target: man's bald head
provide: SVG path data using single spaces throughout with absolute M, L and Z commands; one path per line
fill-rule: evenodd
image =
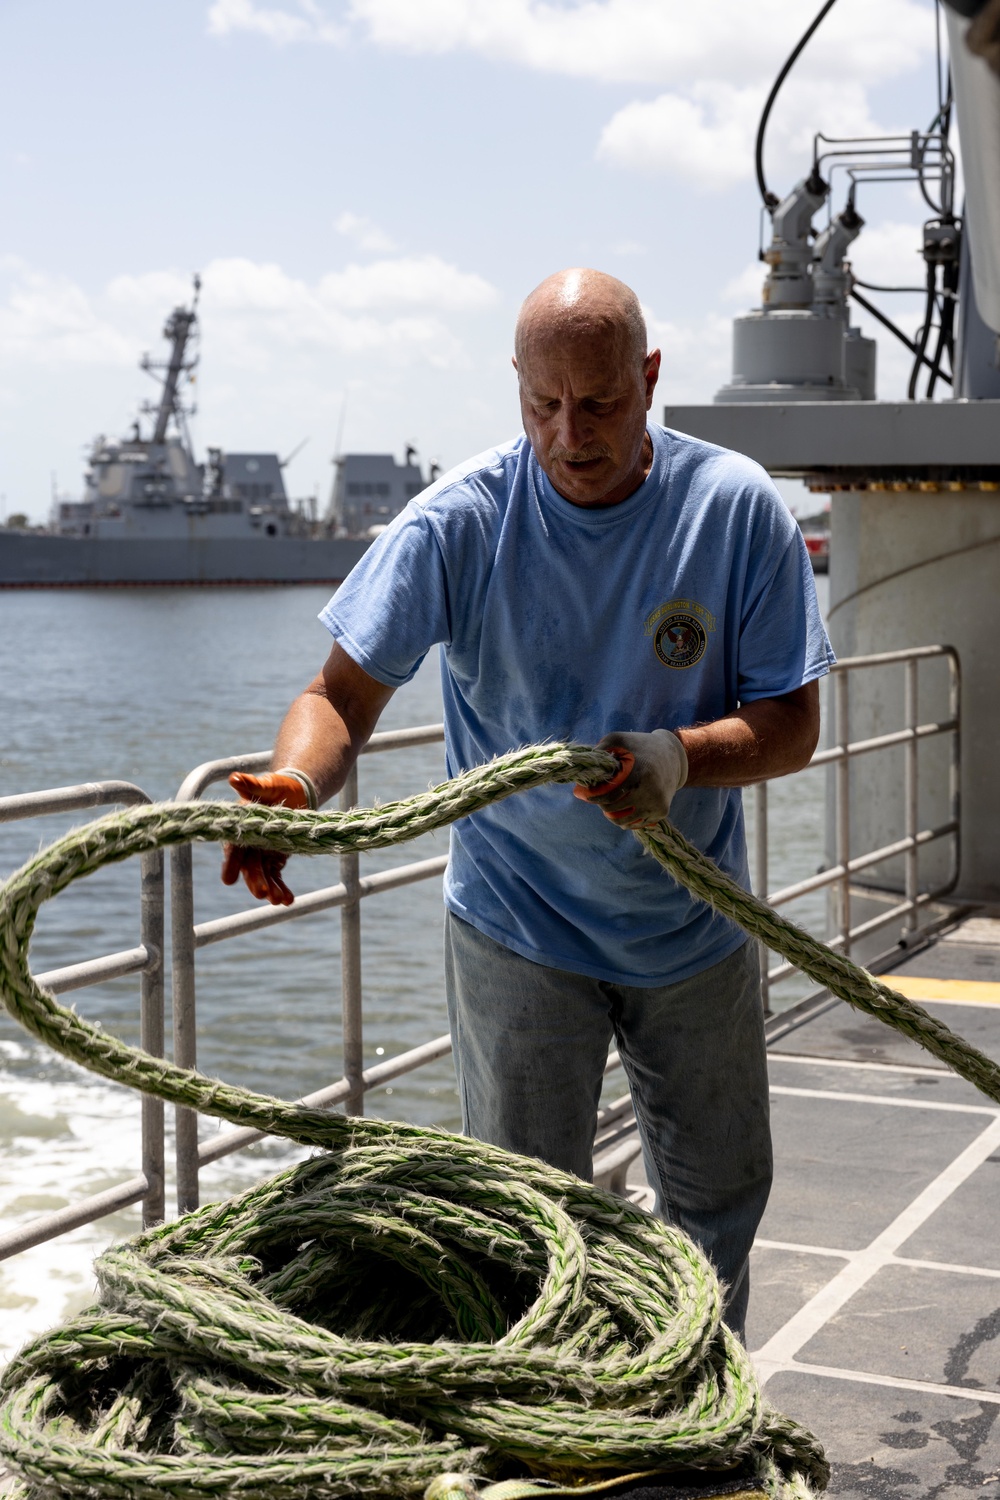
M 525 300 L 518 319 L 515 340 L 522 420 L 536 459 L 560 495 L 580 506 L 618 505 L 641 485 L 653 452 L 645 427 L 659 370 L 659 350 L 646 353 L 646 330 L 638 299 L 630 288 L 611 276 L 590 269 L 570 269 L 546 278 Z
M 616 278 L 593 269 L 573 268 L 552 274 L 530 293 L 522 305 L 515 330 L 515 357 L 519 364 L 533 347 L 558 342 L 594 341 L 607 344 L 609 356 L 641 369 L 647 353 L 647 332 L 639 300 L 631 288 Z

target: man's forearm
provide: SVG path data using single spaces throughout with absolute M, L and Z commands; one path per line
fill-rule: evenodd
M 278 733 L 272 759 L 272 768 L 294 767 L 309 776 L 316 788 L 320 804 L 337 793 L 345 783 L 364 741 L 355 742 L 343 717 L 326 696 L 309 689 L 292 703 Z
M 306 691 L 293 701 L 279 730 L 272 759 L 273 770 L 292 767 L 304 773 L 314 782 L 321 804 L 341 789 L 358 755 L 367 742 L 392 691 L 368 675 L 336 644 L 324 667 Z
M 784 697 L 756 701 L 713 723 L 676 731 L 688 756 L 687 786 L 744 786 L 796 771 L 808 763 L 818 741 L 819 725 L 818 686 L 814 682 Z

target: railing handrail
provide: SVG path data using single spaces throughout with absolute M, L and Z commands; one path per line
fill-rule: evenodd
M 756 836 L 756 889 L 773 906 L 782 905 L 826 887 L 840 888 L 840 931 L 827 937 L 828 945 L 849 954 L 853 944 L 902 919 L 909 935 L 917 932 L 920 910 L 950 894 L 959 881 L 961 855 L 960 750 L 961 659 L 955 646 L 939 643 L 844 658 L 832 667 L 835 706 L 832 720 L 837 742 L 815 753 L 805 769 L 834 768 L 836 773 L 834 807 L 836 855 L 832 863 L 815 874 L 775 892 L 768 891 L 767 782 L 758 783 L 753 789 Z M 858 856 L 850 854 L 850 762 L 859 756 L 898 746 L 904 748 L 904 837 Z M 850 740 L 848 684 L 852 670 L 903 665 L 905 728 L 859 740 Z M 949 781 L 950 819 L 934 828 L 918 828 L 918 746 L 924 740 L 945 734 L 953 736 Z M 852 877 L 900 855 L 905 860 L 905 899 L 861 923 L 851 922 Z M 949 677 L 949 717 L 918 723 L 918 672 L 921 661 L 947 658 Z M 945 883 L 928 891 L 919 891 L 918 860 L 920 848 L 947 837 L 954 839 L 950 873 Z M 771 986 L 796 973 L 795 966 L 785 962 L 769 969 L 767 949 L 762 948 L 762 984 L 767 1008 Z M 800 1002 L 804 1013 L 812 1014 L 806 1002 Z M 808 998 L 818 1001 L 822 991 Z
M 80 810 L 101 805 L 125 805 L 150 804 L 153 800 L 147 793 L 133 783 L 120 780 L 106 780 L 38 790 L 0 798 L 0 823 L 17 821 L 41 815 Z
M 273 751 L 263 750 L 204 762 L 189 772 L 182 782 L 175 799 L 179 802 L 197 800 L 211 784 L 225 779 L 236 770 L 251 773 L 270 769 Z M 440 742 L 444 739 L 444 723 L 436 723 L 374 733 L 359 754 L 364 755 Z
M 286 908 L 253 908 L 195 925 L 193 898 L 193 862 L 189 845 L 171 850 L 174 1060 L 180 1065 L 193 1068 L 197 1063 L 195 975 L 194 958 L 198 947 L 335 907 L 341 910 L 342 1042 L 347 1092 L 336 1096 L 351 1113 L 361 1112 L 366 1085 L 362 1051 L 360 902 L 363 898 L 442 873 L 447 863 L 445 856 L 418 862 L 361 878 L 357 854 L 345 854 L 340 857 L 341 880 L 337 885 L 308 893 Z M 199 1201 L 198 1176 L 202 1158 L 197 1133 L 197 1116 L 188 1109 L 176 1110 L 176 1146 L 178 1207 L 182 1211 L 195 1207 Z M 213 784 L 240 770 L 253 773 L 271 768 L 272 751 L 259 751 L 205 762 L 188 773 L 178 791 L 176 801 L 195 801 Z M 444 740 L 444 724 L 434 723 L 374 733 L 360 753 L 364 755 L 437 743 Z M 357 799 L 357 770 L 354 766 L 340 795 L 341 808 L 353 806 Z
M 956 647 L 943 643 L 939 643 L 921 647 L 903 648 L 887 652 L 873 653 L 839 659 L 829 668 L 832 674 L 850 670 L 896 664 L 911 660 L 917 660 L 948 656 L 952 659 L 956 667 L 960 666 L 959 652 Z
M 164 859 L 162 850 L 154 849 L 140 855 L 140 944 L 134 948 L 100 956 L 37 975 L 36 980 L 57 995 L 134 973 L 140 974 L 140 1044 L 149 1054 L 162 1057 L 164 1034 Z M 164 1101 L 143 1094 L 141 1105 L 141 1173 L 123 1184 L 0 1235 L 0 1259 L 142 1200 L 144 1223 L 160 1222 L 165 1213 L 164 1128 Z M 154 800 L 138 785 L 124 780 L 111 779 L 39 790 L 0 798 L 0 823 L 103 806 L 150 805 Z
M 783 904 L 828 885 L 848 890 L 852 876 L 889 858 L 903 856 L 907 859 L 907 899 L 852 928 L 846 896 L 847 927 L 829 940 L 834 947 L 850 952 L 851 943 L 902 917 L 915 927 L 917 911 L 951 891 L 958 877 L 958 771 L 960 661 L 956 648 L 940 644 L 844 658 L 833 666 L 841 712 L 837 743 L 814 754 L 807 769 L 835 765 L 842 789 L 851 759 L 895 746 L 907 747 L 907 831 L 901 839 L 858 856 L 849 854 L 819 873 L 767 896 L 773 905 Z M 442 1036 L 364 1069 L 361 1050 L 358 916 L 362 898 L 442 873 L 448 857 L 440 856 L 360 877 L 356 855 L 342 858 L 340 883 L 300 896 L 292 907 L 256 907 L 194 924 L 190 847 L 173 850 L 175 985 L 179 961 L 188 969 L 187 1000 L 175 990 L 175 1061 L 194 1066 L 194 952 L 200 947 L 333 908 L 341 908 L 344 925 L 344 994 L 358 1014 L 349 1022 L 345 1005 L 345 1076 L 301 1101 L 317 1107 L 342 1103 L 355 1109 L 366 1092 L 450 1052 L 450 1038 Z M 37 975 L 55 993 L 138 971 L 143 985 L 143 1047 L 162 1055 L 163 1002 L 162 933 L 163 916 L 162 853 L 154 850 L 143 857 L 143 942 L 137 947 Z M 163 1216 L 163 1106 L 159 1100 L 143 1097 L 143 1172 L 124 1183 L 0 1235 L 0 1259 L 142 1199 L 146 1223 Z M 852 670 L 906 664 L 906 728 L 863 740 L 845 738 L 847 676 Z M 150 803 L 153 799 L 131 782 L 105 780 L 0 798 L 0 823 L 102 805 Z M 915 820 L 915 749 L 921 741 L 943 733 L 955 737 L 951 774 L 952 818 L 934 829 L 918 829 Z M 197 1201 L 197 1168 L 260 1140 L 262 1133 L 248 1129 L 228 1130 L 198 1144 L 196 1115 L 178 1109 L 178 1195 L 183 1208 L 185 1194 Z M 948 719 L 916 724 L 916 670 L 921 660 L 948 657 L 952 707 Z M 190 771 L 179 787 L 176 801 L 194 800 L 235 770 L 256 771 L 268 769 L 273 755 L 269 749 L 207 761 Z M 933 891 L 917 891 L 915 862 L 920 848 L 949 835 L 956 838 L 954 873 L 948 884 Z M 445 735 L 442 723 L 373 733 L 362 755 L 441 742 Z M 758 870 L 767 863 L 766 782 L 757 786 Z M 350 806 L 357 797 L 355 772 L 341 795 L 341 806 Z M 764 987 L 795 971 L 786 963 L 766 974 Z M 159 944 L 150 942 L 159 921 Z

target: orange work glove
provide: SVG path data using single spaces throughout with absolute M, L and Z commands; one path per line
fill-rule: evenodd
M 608 781 L 592 788 L 576 784 L 573 796 L 598 805 L 606 817 L 622 826 L 631 828 L 654 827 L 667 817 L 674 795 L 686 783 L 688 772 L 687 754 L 680 739 L 669 730 L 659 729 L 650 732 L 615 732 L 604 736 L 595 748 L 615 754 L 622 768 Z
M 277 852 L 227 843 L 223 847 L 221 878 L 225 885 L 235 884 L 241 873 L 251 895 L 275 905 L 292 905 L 295 896 L 281 877 L 288 856 Z M 303 809 L 310 804 L 304 784 L 295 777 L 279 771 L 257 776 L 235 771 L 229 778 L 229 783 L 240 796 L 241 801 Z

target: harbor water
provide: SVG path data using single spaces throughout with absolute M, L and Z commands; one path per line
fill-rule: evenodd
M 316 617 L 328 594 L 324 588 L 125 589 L 0 592 L 0 796 L 87 781 L 127 779 L 156 799 L 171 798 L 190 769 L 207 760 L 268 747 L 287 703 L 319 671 L 330 641 Z M 197 958 L 198 1058 L 201 1071 L 293 1099 L 341 1075 L 339 914 L 334 910 L 206 949 Z M 65 1064 L 29 1037 L 0 1012 L 0 1221 L 6 1228 L 118 1183 L 138 1170 L 138 1097 Z M 440 881 L 431 880 L 364 902 L 363 923 L 366 1064 L 391 1056 L 447 1030 L 442 978 Z M 27 1338 L 88 1303 L 92 1256 L 106 1243 L 139 1227 L 138 1208 L 116 1215 L 0 1264 L 0 1363 Z M 37 973 L 137 943 L 138 865 L 133 861 L 83 880 L 41 911 L 31 963 Z M 824 773 L 818 770 L 772 784 L 769 887 L 772 891 L 812 874 L 823 861 Z M 447 1058 L 368 1096 L 366 1108 L 381 1115 L 458 1128 L 459 1110 L 451 1061 Z M 444 778 L 441 745 L 370 756 L 361 762 L 360 795 L 363 804 L 412 794 Z M 80 1012 L 130 1041 L 138 1042 L 138 980 L 130 977 L 67 996 Z M 202 1173 L 202 1201 L 232 1193 L 296 1157 L 293 1149 L 267 1141 Z M 438 663 L 432 656 L 390 702 L 379 726 L 387 730 L 441 719 Z M 0 825 L 0 877 L 5 878 L 40 847 L 90 815 L 76 814 Z M 195 920 L 221 916 L 252 904 L 243 888 L 225 889 L 218 880 L 219 850 L 195 848 Z M 299 893 L 338 881 L 336 860 L 321 856 L 289 862 L 289 883 Z M 362 873 L 446 852 L 446 833 L 363 860 Z M 797 904 L 790 913 L 815 932 L 825 930 L 822 893 Z M 795 979 L 775 992 L 771 1005 L 782 1008 L 806 992 Z M 826 578 L 816 580 L 825 608 Z

